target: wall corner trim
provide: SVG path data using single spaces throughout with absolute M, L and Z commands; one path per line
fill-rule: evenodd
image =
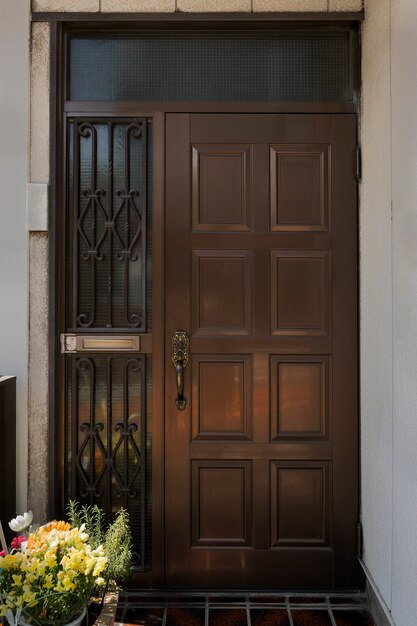
M 48 231 L 48 184 L 44 183 L 27 183 L 26 206 L 26 227 L 27 231 Z
M 368 568 L 363 560 L 359 559 L 360 564 L 366 576 L 366 594 L 368 598 L 369 609 L 373 618 L 378 626 L 396 626 L 391 613 L 378 588 Z

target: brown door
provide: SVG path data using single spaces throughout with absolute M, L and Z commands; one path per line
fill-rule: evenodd
M 357 368 L 357 210 L 355 172 L 356 120 L 354 115 L 196 114 L 169 114 L 166 121 L 166 375 L 165 562 L 167 587 L 250 588 L 352 588 L 357 586 L 356 535 L 358 515 Z M 189 359 L 184 371 L 185 409 L 176 409 L 177 379 L 171 352 L 172 335 L 179 329 L 189 334 Z

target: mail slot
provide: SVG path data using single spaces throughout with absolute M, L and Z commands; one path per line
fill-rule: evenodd
M 140 352 L 140 336 L 104 336 L 63 334 L 61 337 L 61 353 L 67 353 L 90 352 Z

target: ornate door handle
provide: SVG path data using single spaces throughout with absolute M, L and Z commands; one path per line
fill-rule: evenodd
M 184 369 L 188 363 L 189 347 L 189 341 L 187 333 L 184 331 L 176 331 L 173 336 L 172 341 L 172 361 L 176 370 L 177 396 L 175 403 L 178 410 L 184 410 L 187 402 L 186 398 L 184 396 Z

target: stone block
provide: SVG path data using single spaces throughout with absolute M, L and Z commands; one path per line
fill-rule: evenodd
M 50 34 L 50 23 L 32 23 L 31 58 L 30 85 L 30 180 L 38 182 L 49 182 L 49 111 L 50 103 L 49 94 L 50 88 L 49 81 L 50 74 L 49 70 L 50 64 L 49 54 Z
M 35 12 L 98 12 L 100 9 L 100 0 L 32 0 L 32 11 Z
M 250 12 L 252 8 L 251 5 L 251 0 L 177 0 L 177 10 L 185 12 Z
M 361 11 L 363 8 L 363 0 L 329 0 L 329 11 Z
M 276 12 L 326 12 L 328 9 L 328 4 L 327 0 L 253 0 L 253 12 L 260 12 L 265 11 Z
M 175 12 L 175 0 L 101 0 L 101 12 L 137 12 L 139 13 L 144 12 Z
M 28 475 L 28 506 L 33 510 L 35 522 L 43 523 L 47 521 L 49 460 L 48 459 L 48 381 L 48 233 L 31 233 L 29 237 L 29 364 L 28 372 L 29 376 L 28 413 L 29 442 Z

